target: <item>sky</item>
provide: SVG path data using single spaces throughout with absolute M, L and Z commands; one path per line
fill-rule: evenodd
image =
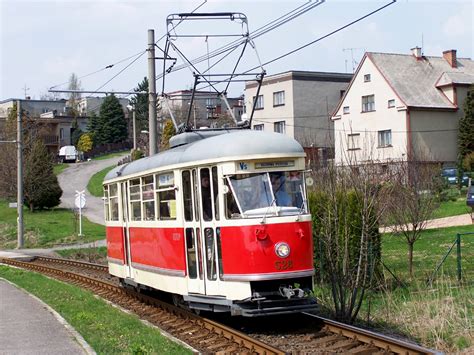
M 72 72 L 79 76 L 83 90 L 130 91 L 147 75 L 147 31 L 154 28 L 156 40 L 166 33 L 166 16 L 176 13 L 190 12 L 205 1 L 201 0 L 146 1 L 88 0 L 40 1 L 0 0 L 0 100 L 29 97 L 39 99 L 48 93 L 48 88 L 67 89 L 67 83 Z M 381 11 L 292 55 L 264 66 L 267 75 L 293 70 L 337 72 L 353 72 L 365 51 L 408 54 L 413 47 L 422 45 L 425 56 L 442 56 L 443 50 L 456 49 L 458 57 L 473 58 L 473 4 L 472 0 L 446 1 L 435 0 L 425 1 L 400 0 Z M 236 71 L 246 71 L 281 55 L 321 37 L 386 4 L 392 0 L 373 0 L 359 1 L 328 0 L 304 14 L 253 41 L 258 55 L 248 45 Z M 197 12 L 240 12 L 246 14 L 250 33 L 308 1 L 251 0 L 247 1 L 207 0 Z M 185 37 L 172 41 L 187 58 L 192 59 L 218 48 L 234 38 L 210 37 L 189 38 Z M 242 33 L 242 25 L 236 21 L 188 21 L 175 29 L 178 34 Z M 186 68 L 174 74 L 166 76 L 165 92 L 191 88 L 194 80 L 191 70 Z M 231 72 L 240 52 L 237 50 L 210 71 Z M 243 94 L 243 83 L 232 86 L 229 92 L 235 96 Z M 178 66 L 182 61 L 178 53 L 174 51 L 171 56 L 176 57 Z M 206 70 L 209 64 L 205 60 L 197 70 Z M 158 59 L 156 72 L 161 73 L 163 64 Z M 162 79 L 157 82 L 158 93 L 162 91 Z M 157 43 L 159 48 L 165 48 L 163 39 Z M 115 64 L 111 69 L 103 69 L 110 64 Z

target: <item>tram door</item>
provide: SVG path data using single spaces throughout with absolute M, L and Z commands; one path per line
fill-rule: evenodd
M 120 183 L 121 188 L 121 200 L 122 222 L 122 230 L 123 228 L 122 236 L 123 234 L 124 255 L 126 271 L 126 278 L 132 278 L 134 277 L 132 268 L 131 263 L 130 245 L 129 222 L 129 216 L 128 193 L 127 182 L 122 182 L 124 183 Z
M 201 245 L 201 232 L 199 206 L 198 181 L 198 173 L 196 169 L 186 170 L 182 172 L 183 199 L 184 217 L 184 229 L 186 246 L 186 258 L 188 285 L 188 293 L 204 294 L 206 293 L 203 268 L 203 261 Z
M 206 295 L 219 295 L 223 293 L 219 291 L 219 282 L 218 278 L 219 272 L 219 256 L 217 244 L 219 237 L 220 229 L 216 227 L 216 222 L 220 219 L 219 213 L 218 184 L 217 167 L 205 167 L 199 169 L 199 208 L 201 231 L 201 253 L 203 258 L 204 270 L 204 280 L 206 291 Z

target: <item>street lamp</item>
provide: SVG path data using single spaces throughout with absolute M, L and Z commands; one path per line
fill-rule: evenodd
M 137 149 L 136 128 L 136 114 L 135 105 L 129 105 L 131 104 L 127 105 L 127 109 L 132 112 L 133 138 L 133 150 L 135 150 Z

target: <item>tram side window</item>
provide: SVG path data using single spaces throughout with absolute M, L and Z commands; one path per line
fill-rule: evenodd
M 176 193 L 174 185 L 174 176 L 173 172 L 169 172 L 162 174 L 156 175 L 157 187 L 156 194 L 158 206 L 158 214 L 160 220 L 176 220 Z
M 219 196 L 218 191 L 219 193 L 218 186 L 218 182 L 217 167 L 213 167 L 212 170 L 212 184 L 214 200 L 215 219 L 219 221 Z
M 217 245 L 218 260 L 219 272 L 219 279 L 222 280 L 224 272 L 223 270 L 222 253 L 221 238 L 220 227 L 216 228 L 216 233 L 217 239 L 216 237 Z
M 104 208 L 104 212 L 105 220 L 108 221 L 110 220 L 109 205 L 109 199 L 108 190 L 108 186 L 104 186 L 103 194 Z
M 140 179 L 134 179 L 129 182 L 129 194 L 130 198 L 131 220 L 133 221 L 137 221 L 141 220 L 141 198 L 140 183 Z
M 118 193 L 117 184 L 112 184 L 110 185 L 109 186 L 109 195 L 110 215 L 110 220 L 114 221 L 118 221 L 119 219 L 118 195 Z
M 201 199 L 202 203 L 203 219 L 206 221 L 212 221 L 212 210 L 211 189 L 209 172 L 209 168 L 204 168 L 200 170 L 201 190 Z
M 142 194 L 143 216 L 143 220 L 149 221 L 155 219 L 155 215 L 154 186 L 154 178 L 151 174 L 151 176 L 147 176 L 142 178 Z
M 183 189 L 183 199 L 184 213 L 185 221 L 192 221 L 192 197 L 191 178 L 190 171 L 183 171 L 182 173 Z
M 205 228 L 204 231 L 205 236 L 206 258 L 206 266 L 207 276 L 208 280 L 216 280 L 217 278 L 216 262 L 215 243 L 214 233 L 212 228 Z
M 195 239 L 194 232 L 193 228 L 186 228 L 186 244 L 187 252 L 188 268 L 188 272 L 189 278 L 194 279 L 198 278 L 197 277 L 197 262 L 196 258 Z

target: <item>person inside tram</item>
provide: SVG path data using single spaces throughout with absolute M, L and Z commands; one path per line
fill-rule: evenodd
M 272 174 L 270 175 L 272 186 L 273 191 L 276 201 L 276 205 L 279 206 L 291 206 L 292 202 L 290 197 L 288 193 L 286 192 L 285 187 L 285 178 L 283 175 L 279 174 Z
M 202 170 L 201 173 L 201 195 L 202 199 L 203 217 L 205 221 L 210 221 L 212 218 L 212 207 L 211 194 L 210 181 L 208 173 L 206 170 Z

